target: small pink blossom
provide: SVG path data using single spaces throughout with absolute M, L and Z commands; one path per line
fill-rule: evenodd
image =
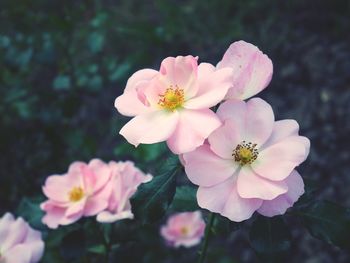
M 166 241 L 172 246 L 177 247 L 182 246 L 187 247 L 191 247 L 199 244 L 204 234 L 205 227 L 205 223 L 199 210 L 194 212 L 188 212 L 178 213 L 173 215 L 168 219 L 167 224 L 161 227 L 161 234 Z
M 111 170 L 107 164 L 97 159 L 93 159 L 88 164 L 81 162 L 75 162 L 71 164 L 66 174 L 62 175 L 55 175 L 48 177 L 42 190 L 49 200 L 41 204 L 41 209 L 47 213 L 42 220 L 44 224 L 51 228 L 56 228 L 60 225 L 67 225 L 75 222 L 84 216 L 93 216 L 107 208 L 109 199 L 111 192 L 111 185 L 109 182 L 111 175 Z
M 133 165 L 135 164 L 129 161 L 123 162 L 115 162 L 111 161 L 109 165 L 112 175 L 110 184 L 112 188 L 112 192 L 110 196 L 108 205 L 107 209 L 101 212 L 97 216 L 97 221 L 104 223 L 111 223 L 119 220 L 128 218 L 131 219 L 133 218 L 130 201 L 131 196 L 135 193 L 139 185 L 146 182 L 150 181 L 153 177 L 149 174 L 145 174 L 140 170 Z
M 273 66 L 272 61 L 255 46 L 244 41 L 239 41 L 232 43 L 225 53 L 222 59 L 217 66 L 218 69 L 229 67 L 232 69 L 233 76 L 232 81 L 232 86 L 229 90 L 226 96 L 226 99 L 235 99 L 244 100 L 255 95 L 267 87 L 271 80 L 273 71 Z
M 137 146 L 141 143 L 149 144 L 166 141 L 171 151 L 177 154 L 191 151 L 202 144 L 212 131 L 219 127 L 221 123 L 217 116 L 209 108 L 221 102 L 232 84 L 232 69 L 228 68 L 217 69 L 209 63 L 202 63 L 198 65 L 197 58 L 190 56 L 180 56 L 176 57 L 169 57 L 163 60 L 159 71 L 148 69 L 139 70 L 130 77 L 123 94 L 116 99 L 115 106 L 120 113 L 134 118 L 119 131 L 131 144 Z
M 294 169 L 308 157 L 310 143 L 307 138 L 298 135 L 299 126 L 295 120 L 287 120 L 275 121 L 271 105 L 258 98 L 254 98 L 247 102 L 235 100 L 228 100 L 219 107 L 217 114 L 223 123 L 221 127 L 214 131 L 208 138 L 208 143 L 198 148 L 194 151 L 183 155 L 186 174 L 193 183 L 199 185 L 197 199 L 200 206 L 229 218 L 230 220 L 239 222 L 250 218 L 255 210 L 266 216 L 272 216 L 284 213 L 304 192 L 304 186 L 302 178 Z
M 44 243 L 42 240 L 41 233 L 31 228 L 28 223 L 21 218 L 14 219 L 13 215 L 7 212 L 0 220 L 0 262 L 11 263 L 35 263 L 39 262 L 43 254 L 44 250 Z

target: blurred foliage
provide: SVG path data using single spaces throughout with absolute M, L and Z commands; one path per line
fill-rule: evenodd
M 43 262 L 68 262 L 78 255 L 63 255 L 57 246 L 74 241 L 63 239 L 72 231 L 82 234 L 77 225 L 61 228 L 53 232 L 46 229 L 39 221 L 41 213 L 37 205 L 42 199 L 41 186 L 48 175 L 64 173 L 72 161 L 79 160 L 87 161 L 95 157 L 110 160 L 131 159 L 146 172 L 154 173 L 168 153 L 164 144 L 142 145 L 135 149 L 117 133 L 127 119 L 117 114 L 113 106 L 115 97 L 122 93 L 128 77 L 138 69 L 146 67 L 157 68 L 164 57 L 189 54 L 198 55 L 201 61 L 217 62 L 231 42 L 241 39 L 257 44 L 274 62 L 275 74 L 267 93 L 261 93 L 273 106 L 278 118 L 296 118 L 299 122 L 303 133 L 312 139 L 311 156 L 301 169 L 303 174 L 320 184 L 320 194 L 350 207 L 350 200 L 347 189 L 350 184 L 349 154 L 350 108 L 350 42 L 349 37 L 350 5 L 348 0 L 320 1 L 292 0 L 288 1 L 270 0 L 215 0 L 123 1 L 101 0 L 50 1 L 2 0 L 0 6 L 0 168 L 0 215 L 7 211 L 16 211 L 39 229 L 45 230 L 48 248 Z M 196 257 L 194 250 L 172 250 L 164 245 L 158 234 L 158 225 L 149 225 L 140 230 L 136 223 L 129 228 L 134 233 L 123 237 L 132 239 L 123 245 L 111 248 L 111 255 L 128 258 L 128 262 L 141 262 L 137 255 L 143 255 L 143 262 L 166 262 L 172 258 L 180 262 L 193 262 Z M 257 260 L 254 254 L 249 252 L 247 238 L 231 236 L 229 232 L 237 227 L 223 223 L 214 231 L 227 232 L 227 240 L 214 239 L 215 245 L 209 255 L 210 262 L 237 262 L 232 258 L 241 258 L 246 262 Z M 293 252 L 295 263 L 310 258 L 324 262 L 348 262 L 348 256 L 318 243 L 313 244 L 313 250 L 309 249 L 310 243 L 301 232 L 293 236 L 302 244 L 309 242 L 306 246 L 301 245 Z M 93 258 L 100 262 L 99 252 L 106 249 L 97 244 L 85 244 L 90 254 L 83 256 L 83 260 Z M 185 204 L 187 196 L 194 196 L 188 188 L 180 188 L 175 194 L 175 205 Z M 327 237 L 327 231 L 314 231 L 315 236 L 337 243 L 337 235 Z M 83 224 L 85 234 L 93 236 L 100 230 L 88 231 L 90 222 Z M 177 175 L 177 183 L 188 184 L 185 178 Z M 332 213 L 338 210 L 325 206 Z M 323 253 L 314 253 L 317 249 Z

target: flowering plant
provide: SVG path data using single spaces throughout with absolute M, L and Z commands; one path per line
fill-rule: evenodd
M 128 80 L 124 92 L 115 99 L 115 106 L 119 113 L 132 118 L 118 132 L 131 144 L 135 146 L 165 142 L 172 155 L 168 158 L 160 158 L 163 162 L 160 169 L 155 171 L 154 176 L 143 172 L 155 169 L 151 166 L 141 170 L 131 161 L 111 161 L 107 163 L 99 159 L 94 159 L 87 163 L 73 161 L 66 174 L 48 176 L 42 189 L 47 199 L 41 202 L 39 214 L 41 222 L 36 226 L 49 235 L 61 230 L 60 244 L 74 248 L 78 244 L 83 244 L 81 249 L 72 249 L 72 253 L 63 256 L 67 263 L 79 259 L 89 262 L 91 253 L 97 257 L 94 262 L 110 262 L 121 254 L 126 246 L 161 247 L 169 250 L 195 247 L 199 249 L 198 263 L 204 263 L 208 254 L 209 238 L 214 234 L 220 235 L 224 227 L 225 233 L 249 229 L 249 244 L 263 261 L 282 262 L 290 249 L 291 239 L 286 220 L 289 216 L 300 219 L 313 236 L 342 248 L 350 248 L 344 233 L 350 232 L 350 217 L 349 210 L 330 202 L 314 200 L 310 188 L 299 167 L 308 158 L 310 151 L 310 140 L 299 134 L 299 125 L 295 120 L 289 119 L 276 120 L 272 106 L 261 98 L 253 97 L 266 88 L 271 81 L 273 69 L 272 60 L 255 46 L 243 41 L 237 41 L 230 46 L 216 66 L 206 62 L 199 63 L 199 58 L 190 55 L 164 58 L 158 70 L 142 69 L 134 73 Z M 5 214 L 0 221 L 0 262 L 12 262 L 9 256 L 10 251 L 26 251 L 18 256 L 17 263 L 34 263 L 40 261 L 44 248 L 40 233 L 31 229 L 27 223 L 21 219 L 14 220 L 11 214 Z M 156 240 L 144 240 L 150 231 L 158 236 Z M 136 255 L 130 255 L 130 262 L 140 262 Z M 192 252 L 191 261 L 198 256 Z M 8 231 L 17 225 L 19 230 Z M 147 262 L 155 262 L 150 255 Z M 168 213 L 168 220 L 161 222 Z

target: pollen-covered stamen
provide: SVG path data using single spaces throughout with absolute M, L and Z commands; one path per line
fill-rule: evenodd
M 181 235 L 186 236 L 189 232 L 189 230 L 187 226 L 182 226 L 184 227 L 181 227 L 180 231 Z
M 258 150 L 256 148 L 257 144 L 254 144 L 250 142 L 246 143 L 244 140 L 241 144 L 237 145 L 233 152 L 232 156 L 233 156 L 235 161 L 239 163 L 239 164 L 243 166 L 244 165 L 253 163 L 257 158 L 258 154 Z
M 171 84 L 170 88 L 166 89 L 165 93 L 160 95 L 159 94 L 159 98 L 158 105 L 159 105 L 164 109 L 172 111 L 183 106 L 184 100 L 184 90 L 179 88 L 176 84 L 174 88 Z
M 84 190 L 80 187 L 73 187 L 68 194 L 69 196 L 69 200 L 72 202 L 77 202 L 81 200 L 84 196 Z

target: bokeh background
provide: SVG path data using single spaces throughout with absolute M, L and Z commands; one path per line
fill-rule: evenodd
M 274 64 L 274 74 L 271 84 L 260 96 L 273 105 L 277 119 L 294 118 L 300 123 L 302 134 L 310 138 L 312 146 L 309 158 L 299 169 L 303 176 L 316 182 L 318 188 L 317 197 L 332 200 L 350 208 L 350 5 L 347 0 L 293 1 L 268 0 L 164 1 L 149 1 L 127 0 L 123 1 L 101 0 L 48 1 L 44 0 L 0 0 L 0 11 L 0 215 L 7 211 L 16 211 L 24 198 L 41 198 L 41 186 L 48 175 L 64 173 L 71 162 L 77 160 L 87 161 L 96 156 L 106 161 L 133 159 L 143 170 L 152 172 L 161 162 L 167 151 L 163 145 L 142 146 L 134 150 L 117 132 L 127 120 L 116 112 L 113 106 L 115 97 L 122 93 L 127 79 L 134 71 L 146 67 L 157 69 L 162 59 L 168 56 L 185 55 L 198 55 L 201 61 L 217 63 L 231 42 L 242 39 L 255 44 L 271 58 Z M 350 254 L 314 239 L 296 221 L 292 221 L 293 247 L 288 262 L 326 263 L 331 262 L 350 262 Z M 258 262 L 250 247 L 244 230 L 214 238 L 209 253 L 209 262 Z M 188 262 L 195 250 L 174 251 L 161 244 L 156 246 L 161 257 L 158 262 Z M 141 262 L 126 247 L 119 254 L 129 254 L 129 262 Z M 46 256 L 43 262 L 64 262 L 58 254 L 55 260 Z M 141 248 L 137 248 L 139 253 L 145 253 Z

